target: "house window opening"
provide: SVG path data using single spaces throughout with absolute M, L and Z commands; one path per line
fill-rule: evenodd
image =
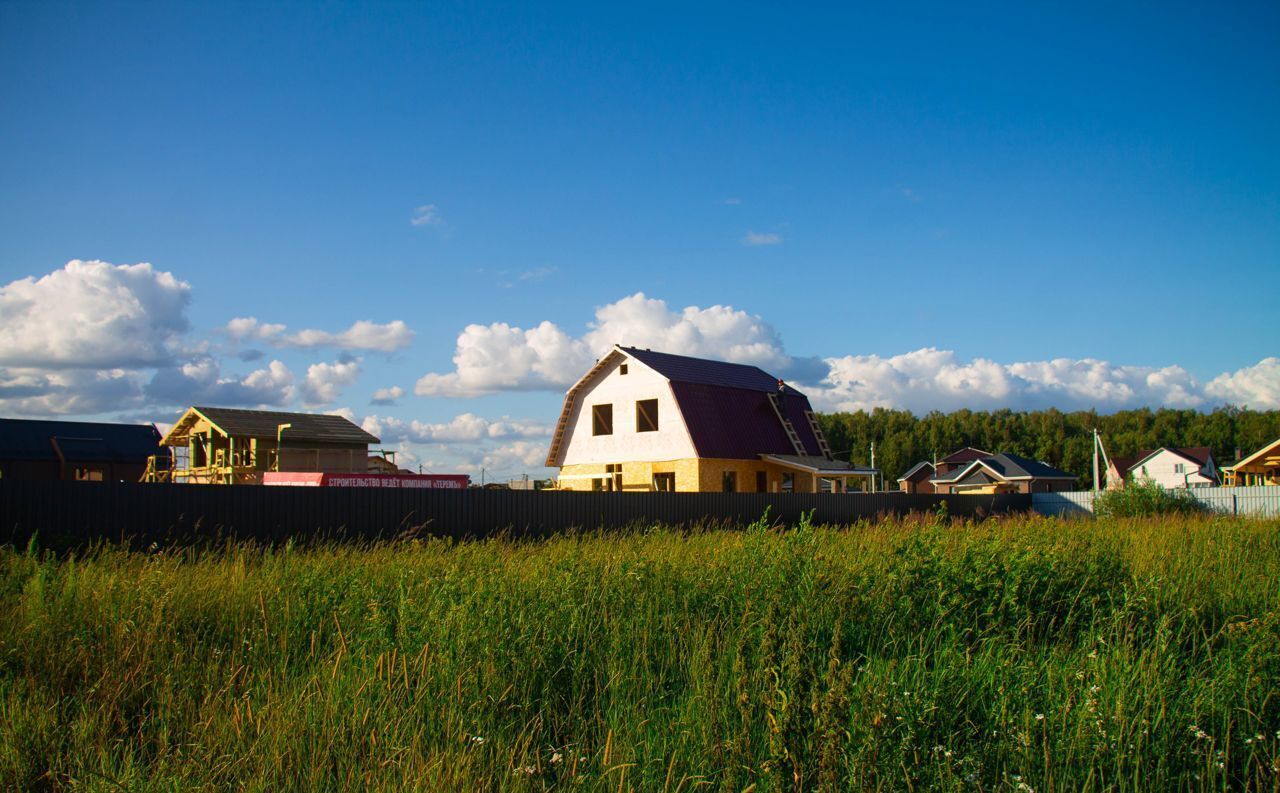
M 675 472 L 653 473 L 653 490 L 657 492 L 675 492 Z
M 756 471 L 756 491 L 762 493 L 767 491 L 768 484 L 767 483 L 768 479 L 766 471 Z
M 606 490 L 613 492 L 618 492 L 622 491 L 622 464 L 608 464 L 606 467 L 606 473 L 608 474 Z
M 613 433 L 613 413 L 611 404 L 593 405 L 593 436 L 610 435 Z
M 794 475 L 790 473 L 783 473 L 781 479 L 781 492 L 793 492 L 794 488 Z
M 638 400 L 636 406 L 636 420 L 637 432 L 650 432 L 658 430 L 658 399 Z
M 724 471 L 722 477 L 722 491 L 728 493 L 733 493 L 737 491 L 737 475 L 735 471 Z
M 94 467 L 79 467 L 75 469 L 75 481 L 104 481 L 104 474 L 103 469 Z
M 619 367 L 619 375 L 628 375 L 628 364 L 623 363 Z

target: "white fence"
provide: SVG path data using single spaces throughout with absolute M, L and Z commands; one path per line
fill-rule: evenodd
M 1270 486 L 1210 488 L 1191 488 L 1192 494 L 1211 511 L 1222 514 L 1275 517 L 1280 515 L 1280 487 Z M 1092 490 L 1077 492 L 1037 493 L 1032 496 L 1033 509 L 1042 514 L 1051 515 L 1092 514 L 1095 494 Z

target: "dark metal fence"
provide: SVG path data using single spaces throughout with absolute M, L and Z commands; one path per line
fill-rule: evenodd
M 793 524 L 810 511 L 816 523 L 842 524 L 879 515 L 937 511 L 944 500 L 948 514 L 965 516 L 1030 510 L 1032 499 L 1028 495 L 944 496 L 893 493 L 855 494 L 588 493 L 478 490 L 424 490 L 54 482 L 0 482 L 0 543 L 25 545 L 34 535 L 40 547 L 64 550 L 103 540 L 143 547 L 236 538 L 272 542 L 318 538 L 387 539 L 409 533 L 456 538 L 478 538 L 500 534 L 537 537 L 578 529 L 613 529 L 645 523 L 680 525 L 708 522 L 742 525 L 759 519 L 767 508 L 772 519 Z

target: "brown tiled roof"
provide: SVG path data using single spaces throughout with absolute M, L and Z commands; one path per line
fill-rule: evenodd
M 239 437 L 276 438 L 279 425 L 287 423 L 293 425 L 284 431 L 285 441 L 295 443 L 302 441 L 364 444 L 378 443 L 379 439 L 343 417 L 334 415 L 267 411 L 197 406 L 193 408 L 229 435 Z
M 972 447 L 964 447 L 939 460 L 939 464 L 951 464 L 966 463 L 978 459 L 982 459 L 991 456 L 990 452 L 985 451 Z

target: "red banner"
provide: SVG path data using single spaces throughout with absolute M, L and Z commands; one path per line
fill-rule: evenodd
M 264 472 L 262 484 L 276 486 L 334 487 L 434 489 L 466 489 L 470 483 L 470 477 L 465 475 L 391 474 L 364 473 Z

